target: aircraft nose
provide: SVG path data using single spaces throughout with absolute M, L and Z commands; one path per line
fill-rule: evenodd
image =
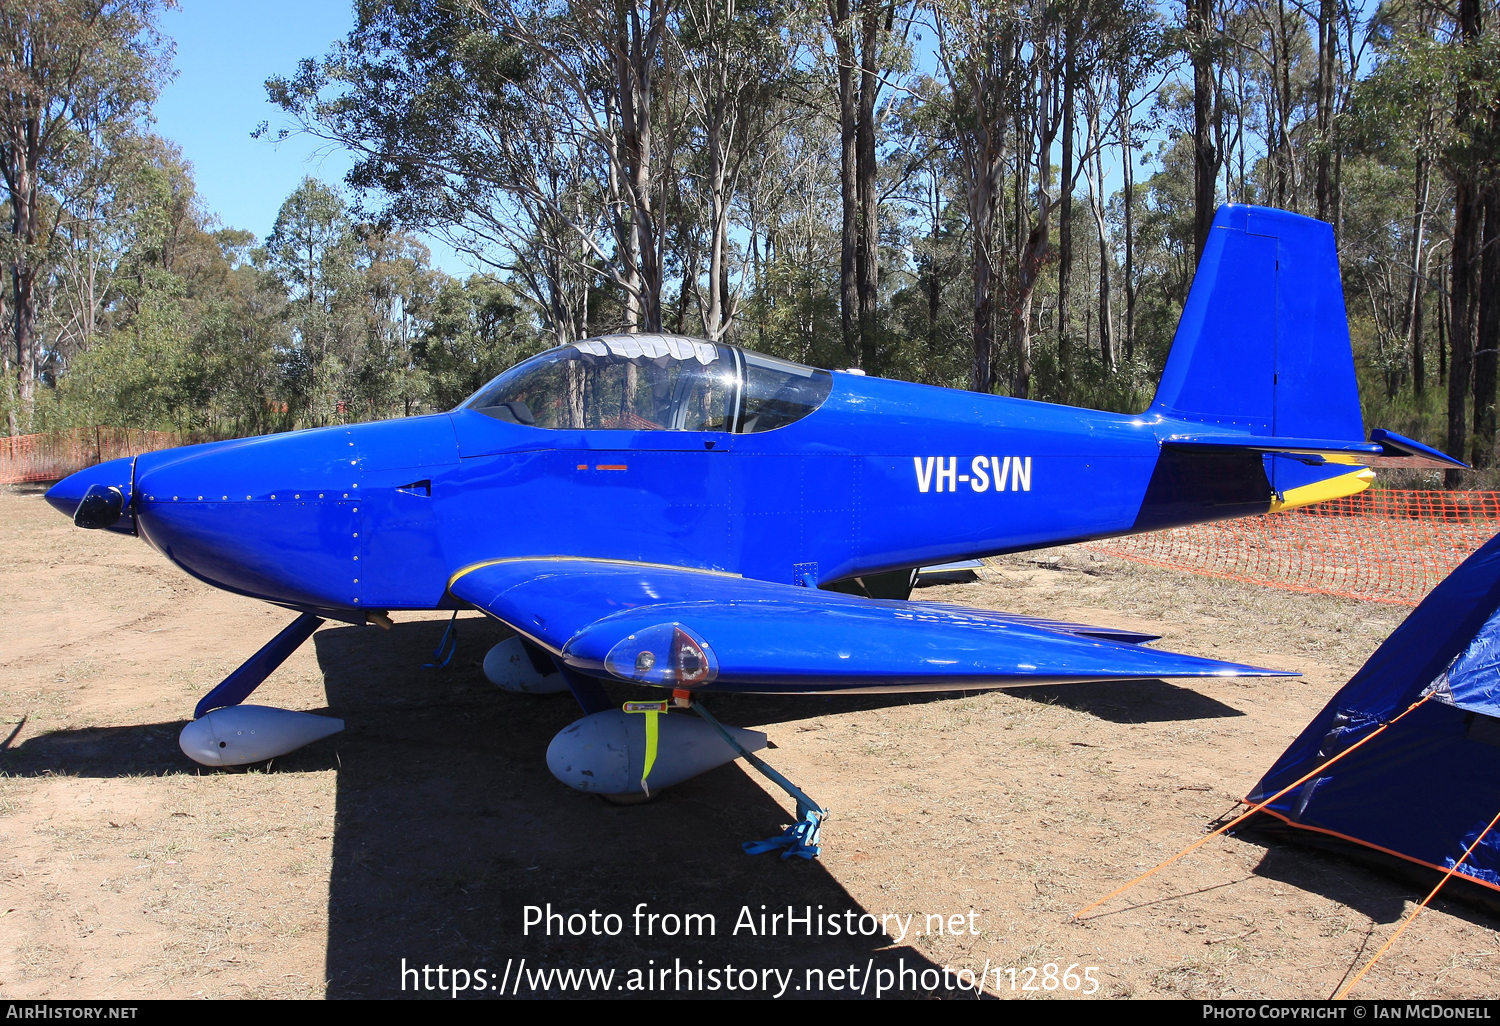
M 143 454 L 136 463 L 134 513 L 141 537 L 199 580 L 242 594 L 306 608 L 355 610 L 365 605 L 372 554 L 363 521 L 372 514 L 364 500 L 372 482 L 388 499 L 398 486 L 423 475 L 417 468 L 458 461 L 451 419 L 441 416 L 307 430 Z
M 131 506 L 134 457 L 123 457 L 98 464 L 79 471 L 54 484 L 45 494 L 46 501 L 57 510 L 70 518 L 77 518 L 83 501 L 93 491 L 104 504 L 93 518 L 74 519 L 80 526 L 109 527 L 130 533 L 128 514 Z M 111 493 L 118 492 L 118 499 Z
M 188 572 L 217 587 L 270 600 L 320 606 L 358 605 L 358 523 L 361 474 L 358 451 L 348 429 L 321 429 L 238 440 L 142 456 L 137 466 L 136 513 L 142 538 Z

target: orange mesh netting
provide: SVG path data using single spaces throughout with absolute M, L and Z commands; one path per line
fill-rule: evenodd
M 37 434 L 0 437 L 0 484 L 30 483 L 57 480 L 85 467 L 113 459 L 185 444 L 195 439 L 178 433 L 102 427 Z
M 1223 521 L 1086 543 L 1089 550 L 1146 564 L 1309 593 L 1326 594 L 1414 606 L 1455 567 L 1500 530 L 1500 492 L 1371 490 L 1357 495 L 1257 517 Z

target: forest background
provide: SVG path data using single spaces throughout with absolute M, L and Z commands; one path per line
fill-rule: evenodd
M 260 133 L 306 132 L 355 156 L 345 182 L 302 181 L 263 240 L 219 221 L 195 195 L 192 168 L 171 141 L 153 134 L 152 104 L 172 73 L 173 44 L 159 25 L 172 0 L 0 0 L 0 340 L 5 434 L 99 425 L 240 435 L 449 409 L 503 368 L 551 346 L 610 331 L 671 331 L 724 340 L 810 364 L 1041 400 L 1132 412 L 1148 405 L 1217 204 L 1246 201 L 1298 211 L 1334 225 L 1366 421 L 1437 444 L 1481 470 L 1447 477 L 1448 486 L 1494 485 L 1500 330 L 1500 6 L 1493 0 L 1208 0 L 826 1 L 798 8 L 764 0 L 353 0 L 354 29 L 327 53 L 267 73 L 266 91 L 291 126 Z M 418 235 L 443 240 L 481 269 L 461 279 L 435 268 Z

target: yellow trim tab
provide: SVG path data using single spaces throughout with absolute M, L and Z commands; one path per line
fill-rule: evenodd
M 1288 490 L 1273 497 L 1269 512 L 1277 512 L 1358 494 L 1368 488 L 1376 478 L 1375 471 L 1366 468 L 1358 471 Z

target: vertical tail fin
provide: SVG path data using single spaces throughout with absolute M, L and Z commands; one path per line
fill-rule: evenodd
M 1185 306 L 1151 411 L 1167 417 L 1212 425 L 1221 430 L 1269 436 L 1363 441 L 1364 433 L 1336 249 L 1330 224 L 1280 210 L 1229 204 L 1218 210 Z

